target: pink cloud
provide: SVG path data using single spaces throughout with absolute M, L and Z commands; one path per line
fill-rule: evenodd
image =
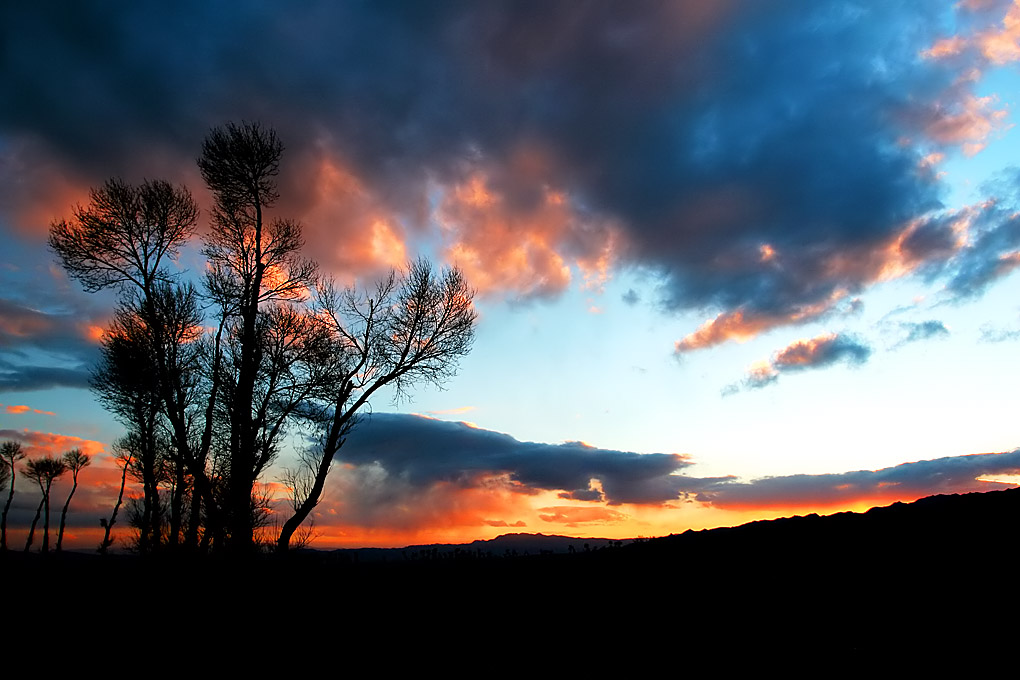
M 988 137 L 994 133 L 1008 128 L 1006 121 L 1008 109 L 995 109 L 995 98 L 990 96 L 978 97 L 968 94 L 959 102 L 948 107 L 938 106 L 931 113 L 925 130 L 929 136 L 940 143 L 961 145 L 965 155 L 972 156 L 979 152 L 986 146 Z
M 982 53 L 991 63 L 1000 65 L 1020 60 L 1020 0 L 1015 0 L 1001 23 L 1001 27 L 980 33 L 977 37 L 977 41 Z
M 967 47 L 967 40 L 959 36 L 952 37 L 939 40 L 930 48 L 921 52 L 922 57 L 930 59 L 941 59 L 961 53 Z

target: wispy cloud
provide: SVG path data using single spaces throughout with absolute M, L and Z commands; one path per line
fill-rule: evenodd
M 930 320 L 921 322 L 901 322 L 900 327 L 907 333 L 900 344 L 905 344 L 938 337 L 947 337 L 951 334 L 949 330 L 941 321 L 935 320 Z
M 872 351 L 870 347 L 851 335 L 831 333 L 813 338 L 796 341 L 774 353 L 768 361 L 759 362 L 752 366 L 741 383 L 729 386 L 724 390 L 724 394 L 733 393 L 741 388 L 756 389 L 775 383 L 782 374 L 825 367 L 840 362 L 852 365 L 860 365 L 867 361 Z

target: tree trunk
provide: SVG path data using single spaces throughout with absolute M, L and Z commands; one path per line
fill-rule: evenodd
M 7 551 L 7 541 L 6 533 L 8 513 L 13 499 L 15 479 L 15 472 L 13 462 L 11 467 L 10 490 L 4 508 L 2 516 L 2 520 L 0 520 L 0 550 Z
M 73 486 L 62 509 L 57 542 L 55 550 L 59 553 L 62 549 L 62 541 L 65 529 L 66 521 L 66 516 L 73 496 L 77 487 L 77 473 L 75 473 L 73 480 Z
M 100 554 L 105 554 L 109 546 L 112 545 L 112 539 L 110 538 L 113 526 L 115 524 L 118 512 L 123 500 L 123 497 L 126 485 L 126 478 L 128 470 L 128 461 L 125 461 L 124 467 L 122 471 L 122 477 L 117 501 L 112 512 L 110 520 L 105 524 L 105 532 L 103 540 L 99 548 Z
M 49 539 L 48 534 L 50 514 L 50 506 L 49 502 L 50 498 L 50 486 L 47 485 L 44 495 L 44 528 L 43 541 L 41 550 L 43 553 L 47 553 L 49 549 Z
M 42 512 L 44 499 L 40 503 L 30 528 L 30 531 L 28 535 L 24 551 L 29 552 L 34 539 L 34 532 Z

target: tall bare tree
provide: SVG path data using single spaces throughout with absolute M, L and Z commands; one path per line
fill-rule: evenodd
M 440 386 L 456 372 L 458 360 L 470 351 L 473 341 L 476 316 L 473 306 L 474 293 L 467 285 L 460 271 L 455 268 L 437 272 L 427 260 L 420 259 L 408 265 L 399 278 L 393 273 L 369 295 L 350 288 L 339 291 L 330 281 L 319 286 L 317 298 L 320 318 L 324 320 L 331 334 L 333 343 L 330 390 L 316 395 L 317 403 L 306 405 L 306 414 L 319 431 L 318 446 L 301 455 L 301 467 L 288 471 L 288 482 L 292 489 L 294 513 L 284 524 L 277 545 L 277 551 L 286 552 L 293 534 L 320 500 L 334 457 L 357 422 L 357 414 L 381 387 L 392 384 L 398 399 L 413 385 L 422 382 Z
M 286 219 L 267 219 L 266 211 L 278 200 L 276 181 L 283 148 L 274 131 L 256 123 L 237 125 L 231 124 L 212 130 L 204 142 L 198 166 L 215 199 L 213 222 L 203 249 L 211 267 L 206 281 L 210 297 L 218 302 L 220 319 L 228 328 L 230 353 L 222 377 L 222 413 L 226 416 L 229 438 L 225 443 L 226 494 L 224 512 L 229 543 L 238 552 L 250 550 L 253 544 L 252 487 L 273 455 L 284 424 L 295 409 L 291 394 L 284 397 L 275 393 L 278 363 L 267 357 L 271 335 L 288 335 L 284 325 L 293 326 L 297 319 L 280 305 L 305 299 L 317 273 L 314 263 L 300 256 L 303 243 L 300 224 Z M 285 400 L 275 414 L 268 412 L 267 405 Z M 292 359 L 282 359 L 287 366 Z
M 196 446 L 194 434 L 196 413 L 211 412 L 215 390 L 203 406 L 199 387 L 201 356 L 197 341 L 203 320 L 195 288 L 188 284 L 180 284 L 168 265 L 195 232 L 199 209 L 187 189 L 162 181 L 149 181 L 137 186 L 111 179 L 101 187 L 91 191 L 89 206 L 74 208 L 74 219 L 52 224 L 48 243 L 67 271 L 90 292 L 113 287 L 121 292 L 121 303 L 110 331 L 104 335 L 102 360 L 93 374 L 92 386 L 104 404 L 120 418 L 144 443 L 136 462 L 144 471 L 145 502 L 151 513 L 158 509 L 156 431 L 164 418 L 181 464 L 187 466 L 211 517 L 215 518 L 214 490 L 205 470 L 211 421 Z M 142 535 L 153 535 L 151 524 Z
M 356 421 L 356 414 L 379 388 L 390 383 L 400 395 L 414 382 L 442 383 L 455 369 L 457 359 L 468 352 L 473 336 L 472 294 L 457 269 L 436 273 L 424 259 L 413 264 L 398 278 L 394 273 L 369 297 L 320 283 L 314 262 L 302 256 L 303 237 L 300 224 L 268 214 L 278 200 L 276 180 L 283 148 L 274 131 L 253 122 L 214 128 L 206 138 L 197 165 L 214 199 L 211 226 L 202 241 L 207 264 L 204 293 L 177 281 L 164 265 L 193 233 L 198 211 L 186 190 L 157 182 L 135 187 L 112 180 L 92 194 L 92 204 L 75 210 L 75 220 L 52 225 L 49 244 L 69 272 L 90 291 L 113 286 L 122 290 L 121 307 L 103 345 L 103 359 L 93 376 L 93 388 L 132 431 L 155 443 L 157 431 L 165 432 L 176 468 L 174 489 L 185 488 L 181 470 L 186 468 L 193 501 L 189 538 L 197 542 L 196 518 L 204 518 L 202 542 L 237 553 L 251 552 L 262 501 L 256 483 L 276 457 L 288 427 L 299 421 L 318 428 L 322 438 L 307 467 L 307 491 L 295 500 L 295 516 L 285 524 L 278 545 L 285 549 L 296 529 L 319 500 L 332 459 Z M 141 443 L 137 464 L 154 468 L 141 476 L 153 509 L 159 507 L 154 460 Z
M 7 518 L 14 494 L 16 474 L 16 464 L 27 456 L 23 451 L 20 443 L 13 441 L 5 441 L 0 447 L 0 475 L 4 482 L 1 486 L 10 486 L 0 522 L 0 550 L 7 550 Z
M 72 486 L 62 510 L 56 546 L 56 551 L 61 551 L 64 532 L 66 524 L 66 517 L 72 499 L 78 485 L 78 475 L 81 470 L 91 464 L 91 459 L 83 452 L 80 449 L 76 448 L 65 453 L 61 459 L 67 469 L 72 475 Z

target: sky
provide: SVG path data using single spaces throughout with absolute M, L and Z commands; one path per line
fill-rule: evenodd
M 461 268 L 474 289 L 479 317 L 473 349 L 443 390 L 422 386 L 405 402 L 383 393 L 341 451 L 314 519 L 318 547 L 457 542 L 521 532 L 621 538 L 660 535 L 792 514 L 854 510 L 931 495 L 1010 488 L 1020 478 L 1015 387 L 1020 377 L 1020 175 L 1015 111 L 1020 107 L 1020 0 L 613 2 L 341 2 L 131 2 L 4 6 L 0 27 L 0 355 L 0 439 L 20 441 L 33 457 L 80 447 L 92 456 L 68 518 L 68 546 L 93 547 L 115 498 L 120 475 L 109 451 L 124 429 L 95 402 L 87 383 L 116 295 L 86 293 L 62 271 L 45 245 L 48 228 L 111 176 L 134 184 L 159 177 L 190 188 L 208 218 L 211 201 L 194 162 L 211 127 L 253 120 L 275 128 L 285 147 L 275 214 L 302 222 L 308 255 L 344 284 L 365 285 L 418 255 Z M 20 528 L 30 519 L 39 497 L 19 483 L 12 517 Z M 288 449 L 261 481 L 283 503 L 282 469 L 294 461 Z M 185 277 L 203 268 L 197 239 L 176 263 Z

